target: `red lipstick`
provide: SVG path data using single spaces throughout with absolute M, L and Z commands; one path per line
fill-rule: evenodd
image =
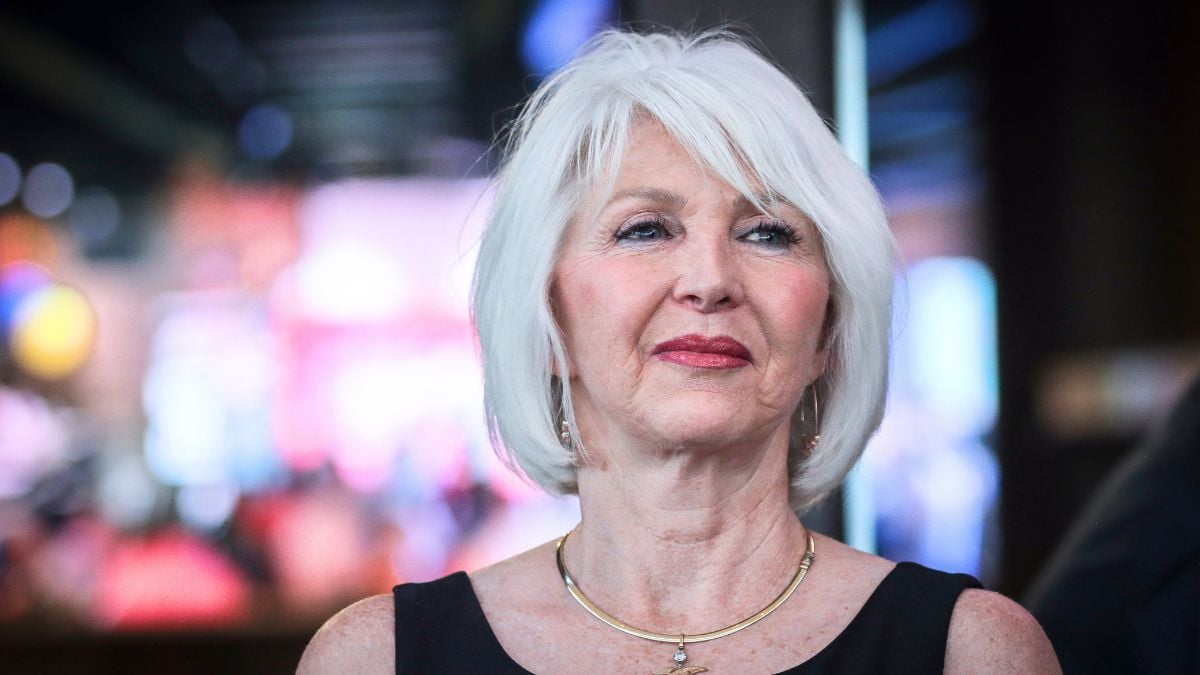
M 722 369 L 739 368 L 750 364 L 752 360 L 750 352 L 743 344 L 728 336 L 705 337 L 701 335 L 691 334 L 677 337 L 658 344 L 651 353 L 663 360 L 687 366 L 710 369 Z

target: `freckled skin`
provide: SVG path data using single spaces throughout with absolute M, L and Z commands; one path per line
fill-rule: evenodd
M 741 200 L 742 195 L 698 164 L 657 124 L 645 122 L 634 127 L 611 194 L 596 192 L 581 214 L 599 214 L 593 219 L 578 218 L 568 229 L 553 285 L 553 297 L 570 355 L 570 381 L 582 434 L 597 447 L 656 447 L 666 450 L 717 448 L 765 438 L 787 422 L 806 386 L 821 373 L 825 354 L 820 343 L 829 295 L 828 275 L 815 228 L 800 210 L 786 205 L 767 215 Z M 685 334 L 734 337 L 751 351 L 752 361 L 748 367 L 720 370 L 692 368 L 655 357 L 652 349 L 661 342 Z M 780 222 L 795 231 L 795 240 L 754 232 L 754 227 Z M 640 238 L 621 238 L 622 229 L 641 223 Z

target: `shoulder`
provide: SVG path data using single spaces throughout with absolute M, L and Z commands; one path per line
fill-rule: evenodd
M 1062 673 L 1053 648 L 1041 627 L 1031 614 L 1011 599 L 997 593 L 976 589 L 968 589 L 963 592 L 955 605 L 951 619 L 945 664 L 946 672 L 987 672 Z
M 852 547 L 835 538 L 810 530 L 815 542 L 816 556 L 824 565 L 850 570 L 855 574 L 866 574 L 870 576 L 880 577 L 885 575 L 895 566 L 894 562 Z
M 543 604 L 547 599 L 544 580 L 558 577 L 558 572 L 554 560 L 555 540 L 539 546 L 471 573 L 470 578 L 475 593 L 489 618 L 502 607 L 520 607 L 527 608 Z
M 896 566 L 894 562 L 853 548 L 840 541 L 816 532 L 812 532 L 816 545 L 816 558 L 809 575 L 815 580 L 823 580 L 818 585 L 824 585 L 833 589 L 851 589 L 864 601 L 871 594 Z
M 377 595 L 362 600 L 342 610 L 323 625 L 308 644 L 297 670 L 298 675 L 314 675 L 353 671 L 361 675 L 390 674 L 395 672 L 395 626 L 393 596 L 389 595 Z

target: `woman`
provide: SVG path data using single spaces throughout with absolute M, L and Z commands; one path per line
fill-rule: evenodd
M 894 248 L 881 206 L 867 178 L 844 154 L 800 90 L 782 73 L 733 37 L 718 33 L 689 37 L 609 32 L 537 90 L 516 123 L 478 263 L 473 305 L 484 365 L 487 414 L 493 437 L 516 468 L 550 491 L 579 494 L 583 520 L 568 536 L 478 572 L 398 587 L 394 595 L 366 599 L 336 616 L 312 639 L 301 672 L 769 673 L 784 672 L 1058 672 L 1053 652 L 1037 623 L 1019 606 L 963 577 L 885 561 L 808 530 L 796 516 L 838 486 L 879 422 L 885 390 Z

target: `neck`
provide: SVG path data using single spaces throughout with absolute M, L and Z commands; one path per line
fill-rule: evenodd
M 721 628 L 753 614 L 775 598 L 793 576 L 804 553 L 806 533 L 788 503 L 786 432 L 780 431 L 754 447 L 661 454 L 605 449 L 599 460 L 579 470 L 579 489 L 583 520 L 563 553 L 572 575 L 591 600 L 615 617 L 644 629 L 665 633 L 682 632 L 693 634 Z

